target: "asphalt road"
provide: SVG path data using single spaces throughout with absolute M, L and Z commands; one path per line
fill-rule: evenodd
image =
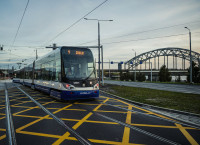
M 131 145 L 148 144 L 153 145 L 176 144 L 200 144 L 200 130 L 180 123 L 176 123 L 169 121 L 172 119 L 138 107 L 117 99 L 106 96 L 100 96 L 100 98 L 95 100 L 83 100 L 60 102 L 38 91 L 34 91 L 27 87 L 21 86 L 19 87 L 21 88 L 47 109 L 59 118 L 63 120 L 68 126 L 72 128 L 94 145 L 106 144 L 115 145 Z M 80 144 L 75 137 L 48 115 L 34 103 L 23 93 L 16 87 L 8 89 L 8 94 L 10 99 L 11 109 L 16 134 L 17 144 L 22 145 L 45 145 L 52 144 L 56 145 L 59 144 L 76 145 Z M 5 95 L 3 89 L 0 93 L 0 145 L 6 144 L 5 107 Z
M 120 85 L 133 87 L 148 88 L 152 89 L 161 90 L 176 92 L 187 93 L 200 94 L 200 85 L 190 85 L 174 84 L 168 84 L 156 83 L 152 83 L 136 82 L 119 81 L 117 81 L 105 80 L 104 82 L 108 84 Z

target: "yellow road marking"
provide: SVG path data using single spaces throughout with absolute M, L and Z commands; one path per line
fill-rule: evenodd
M 176 125 L 183 134 L 192 145 L 198 145 L 198 144 L 194 138 L 185 130 L 186 129 L 182 127 L 182 125 L 174 123 L 176 124 Z
M 32 107 L 28 109 L 23 110 L 19 112 L 12 114 L 15 115 L 31 110 L 37 108 L 39 108 L 39 106 L 34 106 L 36 107 Z M 55 102 L 55 100 L 50 102 L 48 102 L 41 105 L 46 105 L 51 103 L 54 102 Z
M 0 140 L 4 139 L 5 137 L 6 139 L 6 134 L 2 136 L 0 136 Z
M 11 107 L 16 107 L 25 108 L 29 108 L 31 107 L 25 106 L 19 106 L 11 105 Z
M 4 116 L 0 118 L 0 120 L 5 118 L 5 116 Z
M 84 121 L 85 121 L 94 113 L 89 112 L 91 113 L 88 114 L 82 119 L 72 127 L 75 131 Z M 71 133 L 67 132 L 65 134 L 56 141 L 52 144 L 54 145 L 57 145 L 63 142 L 70 134 Z
M 122 142 L 124 144 L 129 144 L 130 130 L 130 128 L 129 127 L 125 127 L 124 130 L 124 132 Z M 131 124 L 131 118 L 132 112 L 130 111 L 127 112 L 126 122 L 127 124 Z M 130 104 L 128 108 L 130 110 L 132 110 L 132 106 Z
M 22 117 L 35 118 L 43 118 L 40 116 L 36 116 L 24 115 L 12 115 L 15 116 Z
M 119 123 L 113 122 L 109 122 L 97 121 L 87 120 L 84 122 L 93 123 L 97 123 L 108 124 L 112 124 L 119 125 Z
M 54 138 L 58 138 L 61 136 L 57 135 L 50 134 L 40 133 L 35 132 L 23 131 L 18 131 L 17 133 L 25 134 L 32 135 L 41 136 Z
M 123 113 L 124 114 L 128 112 L 118 111 L 109 111 L 99 110 L 95 111 L 98 112 L 106 112 L 110 113 L 108 112 L 113 113 Z M 134 114 L 136 113 L 132 112 L 130 113 Z
M 105 104 L 100 104 L 92 111 L 96 111 L 103 105 Z M 103 101 L 103 103 L 107 102 L 109 99 L 108 97 L 107 99 Z
M 100 143 L 105 144 L 118 145 L 143 145 L 141 144 L 136 144 L 132 143 L 124 144 L 120 142 L 110 141 L 105 140 L 91 139 L 87 139 L 90 141 L 94 143 Z M 68 137 L 65 139 L 77 141 L 78 140 L 74 137 Z
M 138 107 L 137 107 L 133 105 L 131 105 L 132 107 L 143 111 L 149 113 L 150 113 L 159 117 L 170 120 L 180 122 L 178 121 L 165 116 L 155 113 L 145 109 Z M 130 103 L 127 103 L 121 100 L 118 101 L 125 103 L 124 104 L 130 105 L 128 104 Z
M 115 145 L 142 145 L 140 144 L 129 143 L 125 144 L 120 142 L 109 141 L 103 140 L 91 139 L 87 139 L 90 141 L 94 143 L 101 143 Z
M 21 130 L 30 126 L 40 121 L 49 117 L 49 115 L 47 115 L 38 119 L 23 126 L 15 130 L 17 131 L 21 131 Z M 53 114 L 57 113 L 63 110 L 64 109 L 68 108 L 69 107 L 73 105 L 71 104 L 69 105 L 64 107 L 58 110 L 53 112 Z
M 74 130 L 75 130 L 85 122 L 93 113 L 91 112 L 89 113 L 77 123 L 72 127 Z M 68 132 L 66 132 L 63 136 L 53 143 L 53 145 L 57 145 L 61 143 L 68 137 L 69 137 L 70 133 Z M 99 104 L 94 110 L 93 108 L 93 111 L 97 111 L 103 104 Z M 107 102 L 109 99 L 108 97 L 107 99 L 103 101 L 103 103 Z
M 25 125 L 17 129 L 16 128 L 16 132 L 19 132 L 24 129 L 42 120 L 50 116 L 48 115 L 45 116 L 40 118 Z
M 4 129 L 0 128 L 0 131 L 6 131 L 6 129 Z
M 64 110 L 71 111 L 86 111 L 88 110 L 82 109 L 66 109 Z
M 75 104 L 86 105 L 90 106 L 89 105 L 93 106 L 96 105 L 100 105 L 98 104 L 94 104 L 82 103 L 73 103 Z

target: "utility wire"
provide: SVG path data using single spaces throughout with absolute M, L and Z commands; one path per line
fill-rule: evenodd
M 184 25 L 194 23 L 200 23 L 200 21 L 191 21 L 193 22 L 189 22 L 180 24 L 174 25 L 163 27 L 158 28 L 149 30 L 142 31 L 131 33 L 124 35 L 114 37 L 108 38 L 106 39 L 119 38 L 132 35 L 134 34 L 138 34 L 143 33 L 154 31 L 165 29 L 166 29 L 179 26 L 182 25 Z
M 98 8 L 108 1 L 109 0 L 106 0 L 100 4 L 89 12 L 73 23 L 68 27 L 64 30 L 59 33 L 54 37 L 45 43 L 46 44 L 54 40 L 62 34 L 71 28 L 79 22 L 84 18 L 90 14 Z
M 163 27 L 153 29 L 142 31 L 131 33 L 123 35 L 113 37 L 102 39 L 103 40 L 111 39 L 115 38 L 119 38 L 132 35 L 137 34 L 149 32 L 154 31 L 165 29 L 166 29 L 179 26 L 182 25 L 184 25 L 194 23 L 200 23 L 200 21 L 191 21 L 193 22 L 189 22 L 180 24 L 174 25 Z M 97 39 L 83 43 L 82 43 L 78 45 L 82 45 L 90 43 L 97 41 Z
M 12 49 L 12 45 L 13 46 L 15 42 L 20 28 L 25 14 L 29 3 L 29 0 L 28 0 L 24 11 L 20 22 L 16 33 L 13 41 L 11 47 Z
M 128 40 L 122 41 L 118 41 L 106 43 L 102 43 L 104 44 L 108 44 L 121 43 L 127 42 L 138 41 L 143 40 L 156 39 L 161 38 L 172 37 L 184 35 L 188 35 L 188 33 L 182 33 L 184 34 L 170 35 L 158 37 L 155 37 L 142 39 Z M 196 33 L 200 33 L 200 32 L 194 32 Z M 193 32 L 193 34 L 194 34 L 194 33 Z

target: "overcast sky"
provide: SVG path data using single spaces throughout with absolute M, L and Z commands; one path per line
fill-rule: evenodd
M 189 41 L 188 30 L 183 27 L 187 26 L 192 31 L 192 50 L 200 53 L 200 0 L 109 0 L 102 5 L 87 16 L 87 18 L 104 19 L 112 19 L 112 22 L 100 22 L 101 32 L 101 43 L 104 47 L 104 57 L 105 61 L 111 60 L 114 61 L 123 61 L 131 59 L 134 55 L 133 48 L 139 54 L 159 48 L 174 47 L 189 49 Z M 81 20 L 75 25 L 54 39 L 58 34 L 67 28 L 96 7 L 106 0 L 30 0 L 16 39 L 12 47 L 11 46 L 15 36 L 27 2 L 27 0 L 0 0 L 0 44 L 4 46 L 4 51 L 0 51 L 0 65 L 3 66 L 8 60 L 10 57 L 12 62 L 18 62 L 24 59 L 35 58 L 35 48 L 39 48 L 38 51 L 39 57 L 51 51 L 50 49 L 44 49 L 44 47 L 55 43 L 60 46 L 97 45 L 97 21 L 87 21 L 83 19 Z M 175 35 L 184 34 L 179 36 L 158 38 L 156 39 L 147 39 L 150 38 Z M 95 58 L 97 56 L 97 50 L 93 50 Z M 160 28 L 168 27 L 173 25 L 173 27 L 162 29 L 157 29 Z M 11 55 L 9 55 L 9 49 L 11 49 Z

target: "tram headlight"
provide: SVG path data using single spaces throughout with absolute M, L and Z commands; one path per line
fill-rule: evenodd
M 94 85 L 94 89 L 99 89 L 99 84 L 98 83 Z
M 64 83 L 63 86 L 67 89 L 72 90 L 70 89 L 74 89 L 76 88 L 72 85 Z

